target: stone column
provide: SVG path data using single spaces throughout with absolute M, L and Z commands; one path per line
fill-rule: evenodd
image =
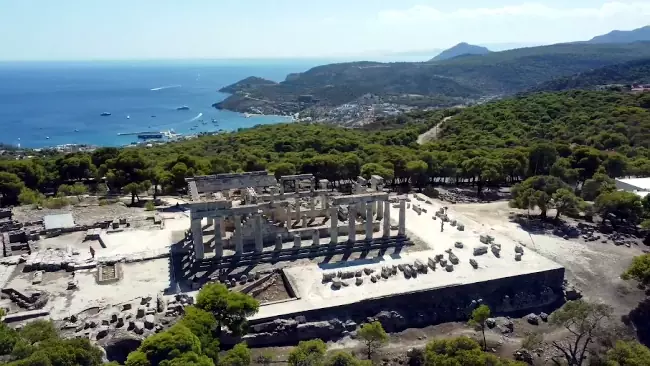
M 234 234 L 235 248 L 236 254 L 242 254 L 243 252 L 243 238 L 242 227 L 241 216 L 239 215 L 235 215 L 234 218 L 235 229 Z
M 366 205 L 366 220 L 365 224 L 366 236 L 366 240 L 372 240 L 373 236 L 373 221 L 372 209 L 374 202 L 371 202 Z
M 284 181 L 282 180 L 280 181 L 279 192 L 281 196 L 284 195 Z
M 220 218 L 221 222 L 220 229 L 220 233 L 222 238 L 226 236 L 226 222 L 225 217 L 222 217 Z
M 275 251 L 281 251 L 283 248 L 283 241 L 282 234 L 276 234 L 275 247 Z
M 310 215 L 312 219 L 315 219 L 317 215 L 316 214 L 316 197 L 311 197 L 310 200 L 310 205 L 311 213 Z
M 330 209 L 329 207 L 330 215 L 330 233 L 331 243 L 333 244 L 337 244 L 338 242 L 338 208 L 336 207 L 331 207 Z
M 310 180 L 310 191 L 313 192 L 315 191 L 316 187 L 315 178 L 312 177 Z
M 215 221 L 215 218 L 213 217 L 207 217 L 207 223 L 208 227 L 213 226 Z
M 287 229 L 290 229 L 291 227 L 291 209 L 290 205 L 287 205 L 286 212 L 286 225 Z
M 255 239 L 255 251 L 260 254 L 263 250 L 263 238 L 262 219 L 261 215 L 257 212 L 254 216 L 255 222 L 254 221 L 255 227 L 255 231 L 254 235 Z
M 295 181 L 294 179 L 294 183 L 295 193 L 299 193 L 300 189 L 300 180 L 296 179 Z
M 349 205 L 348 210 L 348 241 L 352 243 L 356 241 L 356 207 L 353 205 Z
M 302 227 L 304 228 L 308 227 L 308 219 L 307 215 L 303 215 L 302 220 Z
M 366 210 L 367 203 L 365 202 L 360 202 L 358 205 L 358 211 L 360 216 L 364 219 L 366 219 L 366 217 L 365 216 L 367 211 Z
M 323 209 L 327 209 L 329 208 L 329 204 L 327 195 L 323 195 L 321 196 L 320 197 L 321 201 L 321 205 Z
M 391 233 L 390 232 L 391 225 L 390 222 L 390 202 L 388 201 L 384 201 L 384 207 L 383 228 L 383 236 L 386 238 L 390 237 Z
M 295 233 L 293 238 L 294 242 L 294 248 L 297 249 L 301 247 L 301 239 L 300 235 L 296 234 Z
M 318 246 L 320 243 L 320 237 L 318 229 L 314 229 L 312 233 L 312 245 L 314 246 Z
M 221 227 L 224 226 L 223 219 L 224 218 L 218 217 L 214 219 L 214 233 L 215 253 L 215 257 L 220 259 L 223 255 L 223 241 L 221 233 Z
M 295 202 L 296 210 L 296 220 L 299 224 L 302 218 L 301 215 L 301 201 L 299 197 L 297 197 Z
M 406 209 L 406 202 L 404 199 L 400 199 L 399 204 L 399 218 L 398 235 L 400 236 L 404 236 L 405 234 Z
M 375 213 L 376 211 L 376 219 L 380 221 L 381 220 L 383 219 L 384 213 L 384 206 L 383 208 L 384 203 L 381 201 L 376 201 L 375 204 L 376 204 L 375 209 L 376 207 Z
M 194 250 L 196 259 L 199 260 L 204 258 L 204 248 L 203 241 L 202 224 L 201 219 L 193 219 L 191 222 L 191 227 L 193 243 Z

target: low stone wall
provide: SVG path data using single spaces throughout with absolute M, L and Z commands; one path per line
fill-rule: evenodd
M 564 269 L 560 268 L 542 272 L 464 285 L 433 289 L 387 297 L 377 298 L 341 306 L 319 309 L 303 313 L 287 314 L 278 319 L 266 319 L 253 321 L 250 325 L 250 333 L 243 338 L 250 346 L 278 346 L 291 345 L 306 339 L 320 338 L 326 341 L 340 338 L 355 330 L 362 323 L 376 320 L 381 322 L 386 331 L 395 332 L 410 328 L 415 328 L 455 321 L 466 321 L 474 308 L 479 304 L 487 304 L 495 315 L 523 316 L 529 313 L 543 311 L 550 312 L 560 306 L 564 301 L 563 287 Z M 234 344 L 242 340 L 238 338 L 223 337 L 222 343 Z

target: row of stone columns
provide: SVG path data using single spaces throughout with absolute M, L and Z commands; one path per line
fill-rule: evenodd
M 390 201 L 384 201 L 384 206 L 382 211 L 380 201 L 364 203 L 366 220 L 365 227 L 366 240 L 373 240 L 373 216 L 372 211 L 376 206 L 377 217 L 380 221 L 383 217 L 383 237 L 390 237 Z M 208 223 L 214 225 L 215 257 L 219 258 L 223 256 L 223 237 L 225 233 L 225 223 L 222 217 L 208 218 Z M 190 222 L 196 259 L 204 259 L 204 250 L 201 219 L 194 219 Z M 263 219 L 260 213 L 253 214 L 255 228 L 254 235 L 256 252 L 263 252 Z M 235 251 L 237 255 L 243 254 L 243 241 L 241 216 L 236 214 L 233 218 L 235 227 L 234 236 Z M 348 210 L 348 242 L 356 242 L 356 227 L 357 205 L 349 205 Z M 330 216 L 330 235 L 331 243 L 338 243 L 338 207 L 330 207 L 328 211 Z M 405 236 L 406 204 L 405 200 L 399 200 L 399 216 L 398 235 Z M 278 233 L 275 245 L 277 250 L 282 249 L 282 236 Z M 313 245 L 318 245 L 320 241 L 318 230 L 314 230 L 313 237 Z M 294 247 L 300 247 L 300 236 L 294 236 Z M 289 206 L 287 207 L 287 229 L 291 219 Z M 299 204 L 296 211 L 300 212 Z

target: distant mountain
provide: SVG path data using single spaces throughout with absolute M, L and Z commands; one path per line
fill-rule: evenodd
M 231 94 L 234 94 L 240 91 L 261 86 L 268 85 L 272 85 L 277 84 L 276 82 L 258 77 L 252 76 L 239 81 L 237 83 L 227 86 L 219 90 L 219 92 Z
M 588 41 L 587 43 L 628 43 L 640 41 L 650 41 L 650 26 L 646 26 L 644 27 L 628 31 L 623 31 L 615 30 L 604 35 L 597 36 Z
M 257 79 L 248 79 L 223 89 L 237 92 L 220 102 L 214 107 L 240 112 L 274 114 L 291 114 L 313 107 L 332 107 L 353 102 L 365 95 L 370 94 L 381 97 L 398 97 L 406 95 L 474 99 L 482 96 L 489 97 L 510 95 L 527 91 L 545 82 L 612 65 L 650 58 L 650 42 L 641 42 L 621 44 L 592 44 L 583 42 L 524 48 L 478 55 L 470 55 L 434 62 L 399 62 L 395 63 L 361 62 L 341 63 L 318 66 L 304 72 L 288 75 L 286 79 L 279 83 L 262 82 Z M 302 96 L 310 96 L 308 104 L 300 100 Z
M 484 47 L 469 44 L 464 42 L 456 45 L 442 52 L 433 58 L 431 61 L 439 61 L 448 60 L 459 56 L 466 55 L 482 55 L 486 54 L 490 52 L 490 50 Z
M 646 84 L 650 83 L 650 57 L 645 59 L 637 60 L 619 64 L 607 66 L 600 68 L 566 77 L 564 77 L 546 82 L 532 89 L 531 92 L 548 91 L 562 91 L 574 89 L 593 89 L 602 86 L 619 84 L 617 85 Z

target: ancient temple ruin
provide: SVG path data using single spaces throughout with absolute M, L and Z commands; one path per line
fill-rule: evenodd
M 188 187 L 192 200 L 188 205 L 191 221 L 191 233 L 195 260 L 218 260 L 227 256 L 239 256 L 246 253 L 261 253 L 265 251 L 280 251 L 291 248 L 298 249 L 309 239 L 311 246 L 334 245 L 345 242 L 352 244 L 359 242 L 368 243 L 397 236 L 405 237 L 405 217 L 406 205 L 403 199 L 398 201 L 400 211 L 397 228 L 391 225 L 389 196 L 383 189 L 383 178 L 374 175 L 369 183 L 360 176 L 352 195 L 345 195 L 327 190 L 328 182 L 322 179 L 317 188 L 315 176 L 308 174 L 282 176 L 278 179 L 264 171 L 242 173 L 201 176 L 187 179 Z

